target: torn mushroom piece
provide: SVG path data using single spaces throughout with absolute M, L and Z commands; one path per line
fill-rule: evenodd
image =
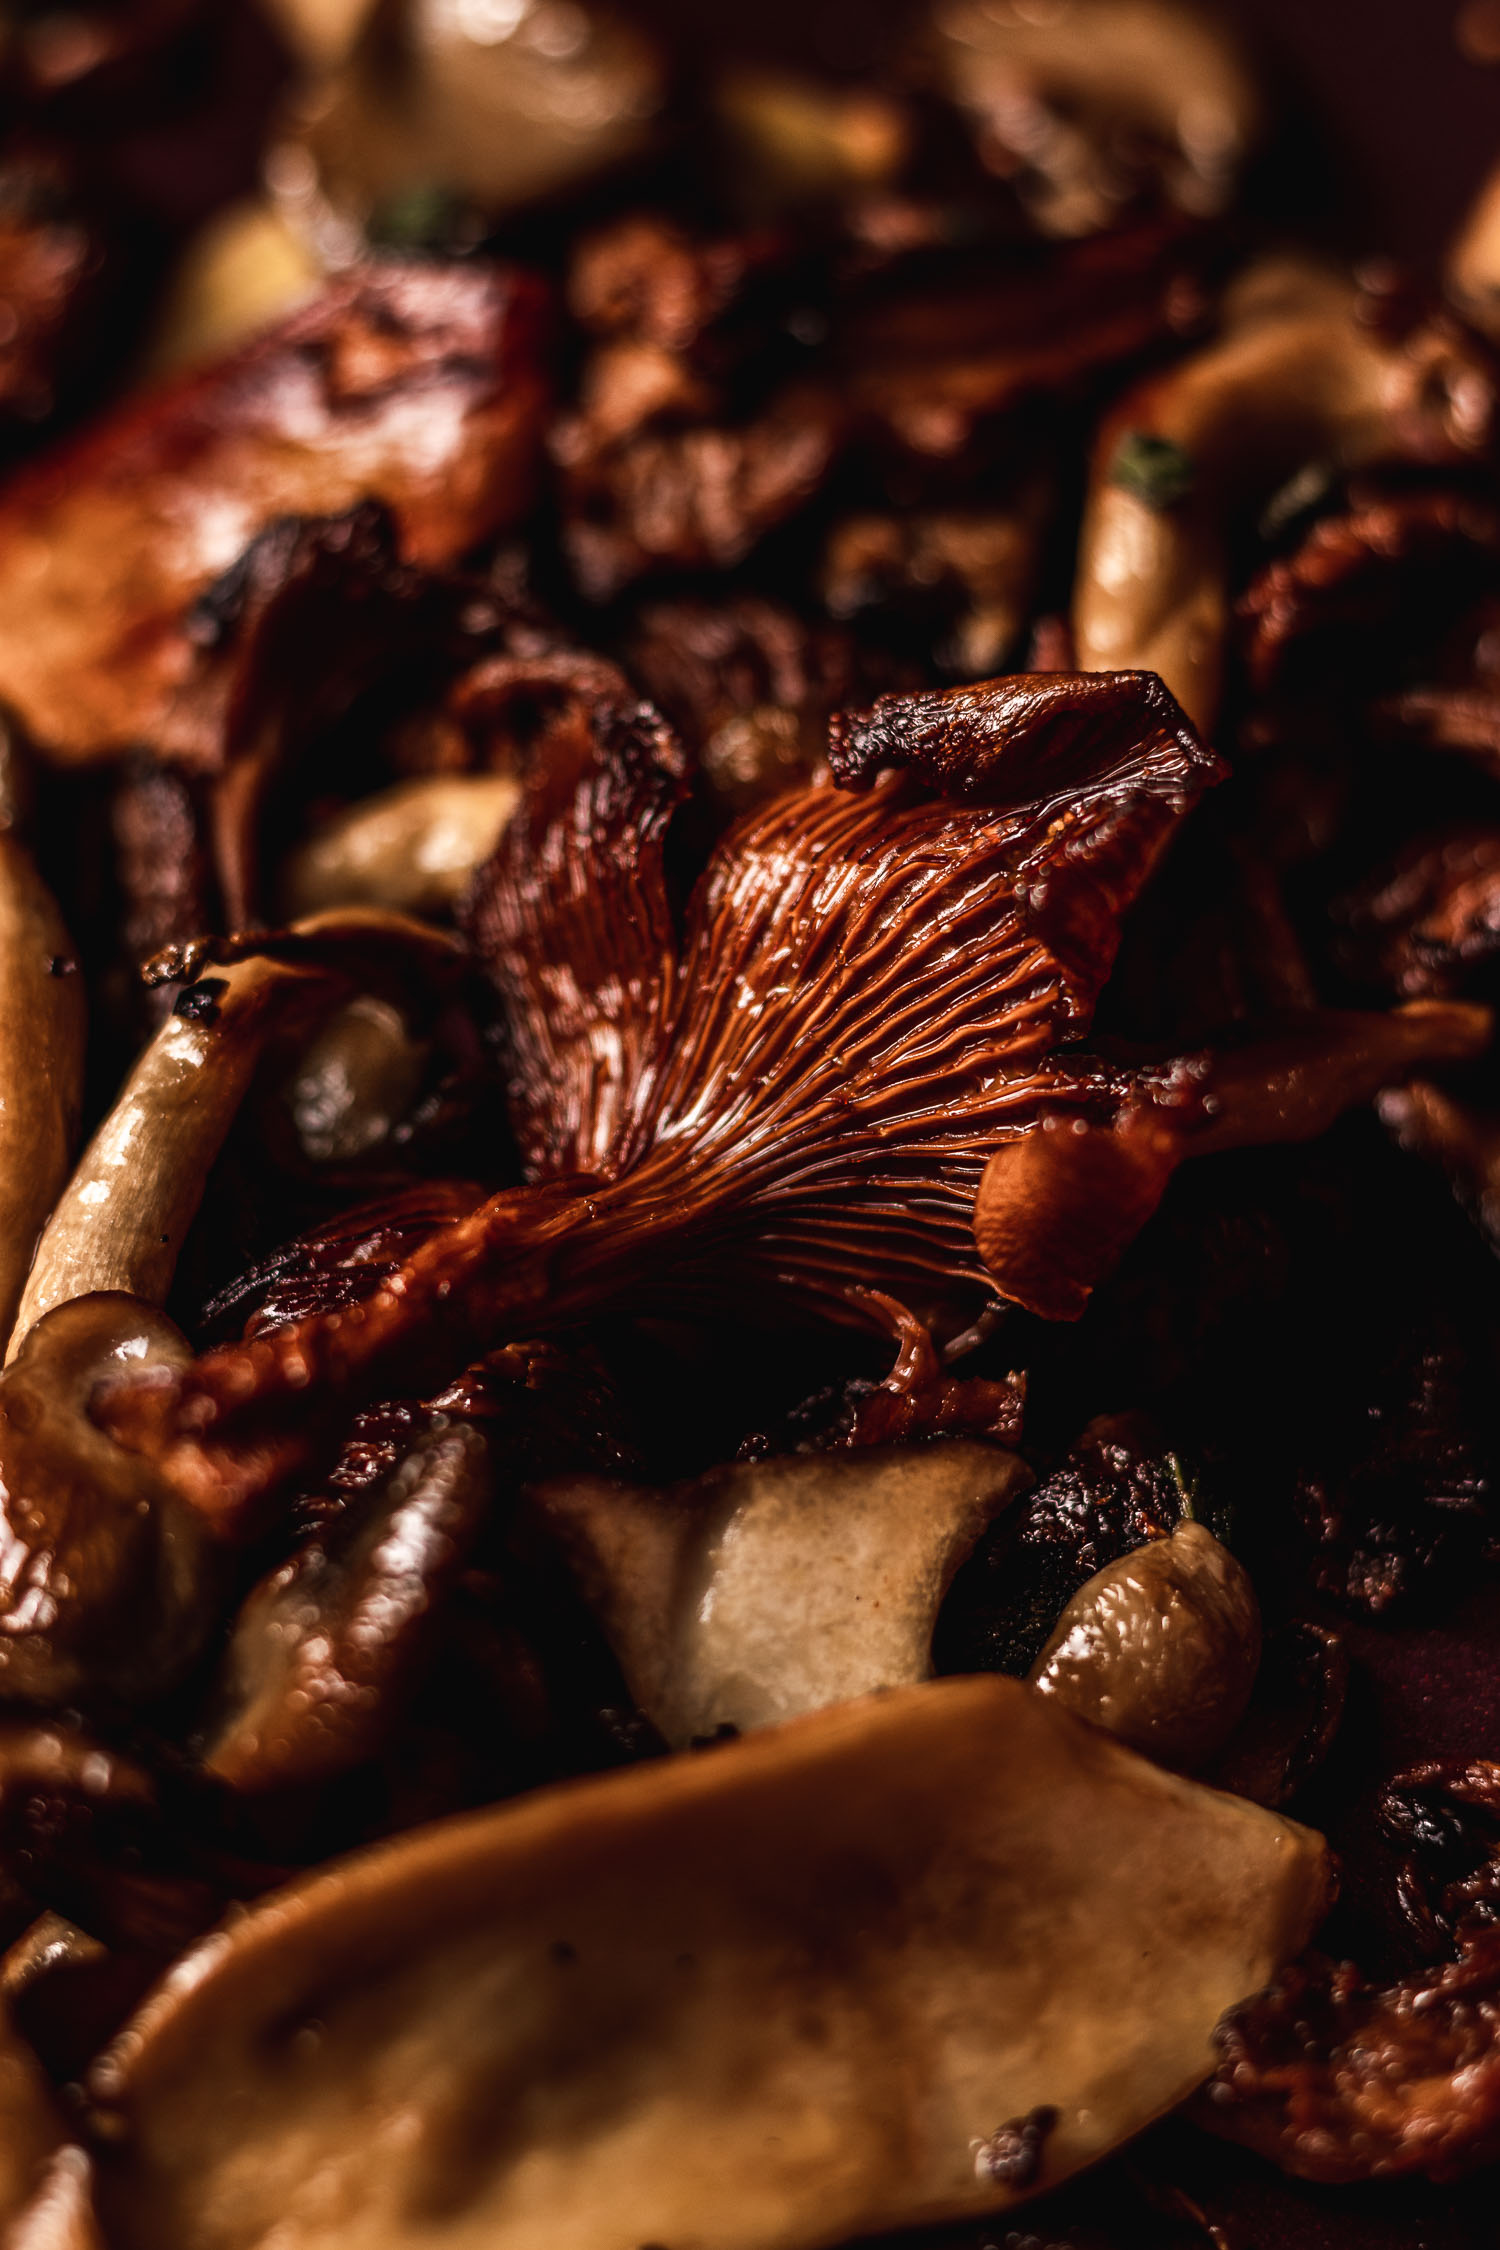
M 849 1455 L 808 1454 L 730 1465 L 685 1484 L 656 1491 L 589 1477 L 534 1488 L 530 1508 L 561 1547 L 605 1629 L 636 1703 L 673 1747 L 764 1726 L 869 1692 L 930 1679 L 933 1623 L 952 1576 L 990 1521 L 1031 1481 L 1017 1456 L 974 1441 L 946 1440 L 923 1446 L 868 1447 Z
M 154 1308 L 122 1293 L 80 1296 L 37 1321 L 0 1381 L 0 1697 L 56 1707 L 87 1705 L 101 1694 L 137 1702 L 158 1695 L 188 1671 L 215 1621 L 215 1570 L 203 1526 L 144 1460 L 117 1445 L 89 1416 L 93 1392 L 111 1371 L 180 1368 L 191 1355 L 178 1329 Z
M 1044 10 L 1005 0 L 950 0 L 934 12 L 934 51 L 948 89 L 977 127 L 982 158 L 992 171 L 1013 181 L 1033 218 L 1049 235 L 1076 236 L 1109 229 L 1127 205 L 1145 194 L 1199 218 L 1223 210 L 1258 128 L 1258 98 L 1247 65 L 1220 24 L 1173 0 L 1065 0 Z
M 1068 1709 L 1160 1762 L 1186 1770 L 1201 1769 L 1224 1744 L 1244 1712 L 1256 1677 L 1261 1647 L 1260 1611 L 1249 1574 L 1203 1524 L 1189 1519 L 1164 1539 L 1152 1541 L 1107 1565 L 1070 1600 L 1029 1676 L 1039 1693 L 1056 1696 Z
M 1493 1026 L 1487 1008 L 1421 1000 L 1383 1015 L 1316 1011 L 1245 1042 L 1138 1072 L 1113 1107 L 1053 1112 L 990 1158 L 975 1206 L 975 1235 L 987 1268 L 1001 1292 L 1052 1318 L 1078 1318 L 1095 1283 L 1108 1273 L 1157 1206 L 1179 1162 L 1236 1147 L 1311 1139 L 1327 1130 L 1343 1111 L 1436 1064 L 1468 1061 L 1485 1051 Z
M 567 705 L 476 894 L 474 939 L 509 1008 L 516 1135 L 535 1179 L 431 1237 L 360 1306 L 205 1356 L 181 1383 L 124 1382 L 105 1408 L 110 1427 L 164 1460 L 215 1516 L 235 1517 L 299 1465 L 327 1455 L 352 1405 L 439 1386 L 501 1342 L 548 1333 L 614 1301 L 685 1312 L 717 1305 L 782 1320 L 790 1306 L 858 1325 L 877 1324 L 868 1293 L 893 1295 L 945 1336 L 965 1328 L 992 1292 L 973 1244 L 973 1198 L 988 1156 L 1074 1087 L 1070 1054 L 1115 954 L 1120 921 L 1183 814 L 1218 769 L 1153 679 L 1046 675 L 887 704 L 835 728 L 832 757 L 846 787 L 793 790 L 746 819 L 720 844 L 694 894 L 679 951 L 662 860 L 665 827 L 686 786 L 682 754 L 657 714 L 606 682 Z M 1069 1220 L 1039 1206 L 1043 1231 Z
M 1500 170 L 1495 170 L 1485 182 L 1450 249 L 1445 271 L 1449 294 L 1475 326 L 1492 339 L 1500 335 Z
M 290 515 L 333 516 L 372 496 L 391 508 L 406 558 L 427 566 L 452 561 L 480 538 L 514 523 L 530 504 L 547 389 L 543 360 L 543 307 L 536 284 L 497 266 L 400 262 L 368 264 L 222 364 L 119 411 L 9 484 L 0 503 L 0 600 L 9 623 L 0 662 L 0 690 L 42 752 L 68 764 L 99 759 L 159 741 L 194 663 L 190 608 L 272 520 Z
M 297 1040 L 362 983 L 452 978 L 458 960 L 453 942 L 426 925 L 373 910 L 347 909 L 308 918 L 287 932 L 197 948 L 187 960 L 168 959 L 165 975 L 192 973 L 85 1152 L 40 1237 L 7 1354 L 13 1359 L 33 1324 L 52 1308 L 94 1290 L 118 1290 L 151 1304 L 164 1302 L 182 1245 L 226 1136 L 273 1041 Z
M 1217 715 L 1229 612 L 1228 541 L 1234 522 L 1298 470 L 1317 462 L 1336 472 L 1381 459 L 1460 460 L 1481 456 L 1494 424 L 1494 380 L 1478 345 L 1438 319 L 1392 341 L 1365 318 L 1354 286 L 1318 269 L 1274 263 L 1253 270 L 1228 293 L 1221 338 L 1178 366 L 1150 377 L 1112 410 L 1097 444 L 1075 580 L 1073 623 L 1079 664 L 1090 670 L 1140 665 L 1158 671 L 1198 725 L 1211 732 Z
M 1161 1772 L 1011 1680 L 931 1683 L 807 1718 L 698 1758 L 665 1760 L 424 1830 L 283 1889 L 185 1959 L 91 2074 L 101 2118 L 99 2209 L 117 2250 L 186 2250 L 211 2228 L 216 2250 L 250 2250 L 273 2233 L 284 2250 L 479 2241 L 502 2250 L 553 2244 L 693 2242 L 704 2250 L 805 2250 L 870 2232 L 1005 2209 L 1087 2165 L 1182 2099 L 1211 2069 L 1214 2023 L 1296 1951 L 1328 1901 L 1323 1844 L 1294 1823 Z M 986 2155 L 1007 2120 L 1055 2112 L 1024 2185 Z
M 489 1447 L 476 1427 L 438 1417 L 368 1497 L 259 1585 L 239 1613 L 221 1669 L 201 1760 L 205 1771 L 246 1795 L 319 1788 L 373 1756 L 386 1742 L 441 1622 L 442 1598 L 465 1563 L 490 1498 Z

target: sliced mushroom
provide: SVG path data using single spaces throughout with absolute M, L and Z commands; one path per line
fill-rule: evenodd
M 462 1568 L 490 1498 L 489 1448 L 477 1429 L 459 1423 L 425 1432 L 351 1527 L 340 1524 L 257 1586 L 240 1613 L 221 1674 L 221 1709 L 202 1761 L 207 1771 L 241 1790 L 255 1792 L 321 1784 L 379 1750 L 440 1622 L 442 1596 Z
M 1162 1763 L 1185 1769 L 1201 1768 L 1226 1741 L 1246 1708 L 1258 1668 L 1261 1644 L 1260 1614 L 1252 1582 L 1243 1567 L 1201 1522 L 1187 1521 L 1166 1538 L 1149 1542 L 1106 1565 L 1071 1598 L 1029 1676 L 1038 1692 L 1056 1697 L 1070 1710 Z
M 302 914 L 333 906 L 363 903 L 431 917 L 451 913 L 492 850 L 521 795 L 518 781 L 509 775 L 480 773 L 423 777 L 397 784 L 355 804 L 313 834 L 289 856 L 282 878 L 287 911 Z
M 975 1441 L 953 1440 L 917 1447 L 869 1447 L 852 1456 L 804 1455 L 727 1466 L 686 1484 L 655 1490 L 589 1477 L 540 1487 L 533 1503 L 562 1545 L 602 1623 L 638 1705 L 672 1745 L 763 1726 L 875 1690 L 930 1679 L 932 1629 L 947 1586 L 987 1525 L 1031 1480 L 1017 1456 Z
M 42 1233 L 10 1340 L 8 1358 L 13 1359 L 33 1324 L 55 1306 L 93 1291 L 123 1291 L 148 1304 L 164 1302 L 184 1239 L 199 1206 L 210 1171 L 272 1040 L 296 1039 L 336 1006 L 358 980 L 361 943 L 368 947 L 372 964 L 404 949 L 438 967 L 453 948 L 424 925 L 366 910 L 311 917 L 280 940 L 247 940 L 266 948 L 223 963 L 187 984 L 92 1139 Z
M 1328 1901 L 1322 1840 L 1282 1818 L 1162 1772 L 1011 1679 L 931 1683 L 836 1709 L 716 1750 L 573 1785 L 402 1838 L 277 1893 L 187 1956 L 91 2076 L 101 2114 L 100 2211 L 117 2250 L 371 2250 L 480 2244 L 488 2250 L 690 2244 L 697 2250 L 806 2250 L 872 2232 L 1006 2208 L 1091 2162 L 1183 2098 L 1212 2069 L 1214 2024 L 1300 1947 Z M 1023 2187 L 998 2156 L 1006 2124 L 1052 2111 Z
M 1088 671 L 1132 666 L 1160 673 L 1199 727 L 1211 730 L 1217 711 L 1229 604 L 1227 541 L 1237 515 L 1309 462 L 1344 470 L 1388 455 L 1449 459 L 1478 455 L 1488 440 L 1493 414 L 1494 384 L 1473 341 L 1434 323 L 1393 342 L 1363 318 L 1355 287 L 1330 273 L 1277 262 L 1255 269 L 1229 296 L 1222 338 L 1192 358 L 1145 381 L 1118 406 L 1100 433 L 1082 534 L 1072 616 L 1079 664 Z
M 192 1355 L 178 1329 L 157 1310 L 122 1293 L 81 1297 L 40 1319 L 0 1381 L 0 1696 L 63 1708 L 108 1693 L 135 1700 L 157 1694 L 188 1670 L 214 1621 L 208 1541 L 191 1510 L 183 1508 L 144 1459 L 120 1447 L 89 1418 L 92 1392 L 108 1373 L 182 1368 Z
M 21 842 L 0 830 L 0 1324 L 8 1335 L 39 1234 L 63 1185 L 77 1134 L 82 1093 L 86 1008 L 83 983 L 58 909 Z

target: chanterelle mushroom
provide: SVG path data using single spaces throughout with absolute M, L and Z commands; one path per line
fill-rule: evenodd
M 539 1487 L 533 1502 L 564 1548 L 604 1625 L 638 1705 L 673 1745 L 782 1720 L 877 1689 L 929 1678 L 932 1629 L 946 1585 L 985 1527 L 1031 1479 L 1017 1456 L 979 1442 L 955 1440 L 924 1446 L 871 1447 L 847 1455 L 811 1454 L 729 1466 L 682 1485 L 657 1491 L 590 1477 Z
M 1015 1681 L 992 1678 L 923 1685 L 822 1713 L 699 1757 L 665 1761 L 433 1827 L 279 1892 L 186 1958 L 94 2072 L 92 2092 L 105 2111 L 100 2212 L 118 2250 L 578 2250 L 692 2243 L 694 2250 L 810 2250 L 871 2231 L 1002 2209 L 1093 2160 L 1187 2094 L 1213 2067 L 1213 2025 L 1297 1949 L 1327 1902 L 1328 1868 L 1321 1840 L 1286 1820 L 1159 1771 Z M 1004 2126 L 1043 2107 L 1055 2113 L 1024 2188 L 992 2156 Z

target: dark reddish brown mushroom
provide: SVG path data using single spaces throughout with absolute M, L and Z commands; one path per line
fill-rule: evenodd
M 537 287 L 495 266 L 397 263 L 364 267 L 223 364 L 121 411 L 11 484 L 0 504 L 0 596 L 8 621 L 0 689 L 42 751 L 70 764 L 153 744 L 162 736 L 195 663 L 188 609 L 275 517 L 337 514 L 370 497 L 391 507 L 407 557 L 426 564 L 452 561 L 479 537 L 515 522 L 529 504 L 546 393 Z

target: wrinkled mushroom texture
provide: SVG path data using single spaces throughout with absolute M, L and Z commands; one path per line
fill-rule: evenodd
M 566 1554 L 614 1649 L 634 1699 L 670 1744 L 679 1747 L 727 1727 L 742 1732 L 881 1689 L 930 1678 L 932 1630 L 946 1586 L 987 1525 L 1031 1480 L 1018 1457 L 984 1444 L 954 1440 L 924 1446 L 867 1448 L 852 1455 L 803 1455 L 723 1467 L 688 1483 L 653 1491 L 594 1477 L 561 1481 L 536 1489 L 531 1502 Z
M 0 1331 L 8 1336 L 40 1232 L 62 1188 L 77 1135 L 81 1105 L 86 1024 L 85 985 L 59 912 L 24 847 L 10 834 L 0 832 Z
M 977 124 L 990 153 L 1009 172 L 1020 169 L 1022 195 L 1046 231 L 1068 237 L 1108 227 L 1143 181 L 1158 180 L 1167 200 L 1198 216 L 1222 209 L 1258 126 L 1258 99 L 1247 65 L 1215 22 L 1171 0 L 1067 0 L 1046 10 L 985 0 L 953 0 L 936 15 L 936 54 L 949 90 Z
M 962 1327 L 990 1288 L 975 1250 L 971 1210 L 986 1158 L 1080 1088 L 1060 1042 L 1081 1032 L 1114 956 L 1121 918 L 1187 807 L 1218 770 L 1154 680 L 1046 675 L 885 705 L 835 729 L 833 757 L 848 787 L 793 790 L 745 819 L 718 848 L 692 899 L 679 952 L 663 869 L 663 834 L 685 785 L 682 754 L 654 710 L 602 694 L 558 728 L 478 888 L 474 937 L 510 1008 L 516 1136 L 536 1180 L 434 1234 L 364 1303 L 204 1357 L 182 1382 L 121 1384 L 104 1408 L 111 1427 L 158 1457 L 223 1522 L 335 1437 L 351 1402 L 435 1388 L 501 1342 L 544 1333 L 611 1299 L 784 1315 L 789 1302 L 856 1324 L 869 1323 L 872 1288 Z
M 488 858 L 521 793 L 516 779 L 504 774 L 419 776 L 360 801 L 318 829 L 290 853 L 281 875 L 285 908 L 298 914 L 356 902 L 430 917 L 454 911 L 479 866 Z
M 440 1621 L 442 1598 L 462 1568 L 492 1496 L 488 1445 L 476 1429 L 459 1424 L 426 1432 L 365 1504 L 267 1578 L 250 1594 L 235 1624 L 215 1691 L 219 1705 L 201 1760 L 205 1770 L 244 1792 L 319 1784 L 359 1763 L 383 1746 Z
M 276 517 L 334 515 L 369 497 L 390 506 L 408 558 L 431 565 L 452 560 L 484 535 L 513 523 L 529 504 L 547 389 L 541 364 L 540 303 L 535 285 L 495 266 L 399 263 L 367 265 L 221 365 L 118 411 L 11 483 L 0 501 L 0 607 L 6 619 L 0 690 L 43 752 L 69 762 L 96 759 L 158 740 L 196 656 L 185 617 L 192 604 Z
M 1004 1293 L 1055 1319 L 1080 1316 L 1092 1290 L 1155 1211 L 1178 1164 L 1237 1147 L 1309 1140 L 1326 1131 L 1343 1111 L 1440 1064 L 1473 1060 L 1487 1049 L 1493 1028 L 1490 1010 L 1469 1004 L 1419 1001 L 1383 1014 L 1317 1009 L 1266 1027 L 1240 1045 L 1185 1056 L 1117 1081 L 1112 1091 L 1101 1073 L 1094 1112 L 1060 1110 L 1044 1115 L 1035 1131 L 996 1150 L 985 1169 L 974 1208 L 974 1234 L 987 1269 Z
M 41 2183 L 49 2161 L 63 2139 L 62 2123 L 39 2061 L 11 2023 L 7 2009 L 0 2012 L 0 2228 L 8 2245 L 11 2241 L 10 2227 Z
M 1211 2069 L 1213 2025 L 1295 1951 L 1326 1905 L 1329 1869 L 1321 1840 L 1283 1819 L 1159 1771 L 1016 1682 L 996 1678 L 925 1684 L 815 1715 L 713 1751 L 537 1794 L 518 1805 L 440 1824 L 276 1893 L 183 1961 L 92 2074 L 103 2116 L 100 2210 L 118 2250 L 392 2250 L 406 2244 L 561 2250 L 692 2242 L 696 2250 L 811 2250 L 869 2232 L 1008 2208 L 1021 2194 L 984 2152 L 1002 2125 L 1044 2106 L 1057 2111 L 1029 2186 L 1050 2187 L 1180 2101 Z
M 1493 422 L 1494 381 L 1475 342 L 1435 321 L 1393 342 L 1360 318 L 1357 292 L 1342 277 L 1274 262 L 1255 269 L 1228 294 L 1222 337 L 1170 370 L 1150 376 L 1111 411 L 1096 446 L 1079 552 L 1072 614 L 1078 663 L 1088 670 L 1138 666 L 1158 672 L 1198 726 L 1210 731 L 1217 715 L 1229 605 L 1227 539 L 1235 519 L 1310 461 L 1345 469 L 1386 457 L 1449 461 L 1481 454 Z
M 427 926 L 373 910 L 348 909 L 309 918 L 278 938 L 246 939 L 247 957 L 216 962 L 183 989 L 85 1151 L 41 1234 L 10 1340 L 8 1357 L 13 1359 L 34 1323 L 55 1306 L 94 1291 L 124 1291 L 151 1304 L 164 1302 L 183 1242 L 201 1202 L 209 1174 L 272 1041 L 303 1037 L 348 996 L 366 956 L 374 977 L 393 959 L 408 978 L 445 971 L 452 944 Z M 181 970 L 200 965 L 201 954 L 190 954 Z M 337 1116 L 322 1120 L 332 1132 Z
M 1153 1540 L 1106 1565 L 1071 1598 L 1029 1675 L 1038 1692 L 1056 1697 L 1071 1711 L 1161 1762 L 1186 1769 L 1201 1768 L 1228 1738 L 1249 1700 L 1261 1656 L 1259 1605 L 1248 1573 L 1203 1524 L 1188 1520 L 1165 1539 Z
M 186 1341 L 164 1314 L 122 1293 L 82 1296 L 40 1319 L 0 1380 L 0 1696 L 60 1707 L 91 1701 L 102 1692 L 135 1701 L 162 1691 L 188 1670 L 213 1622 L 213 1570 L 200 1524 L 146 1461 L 116 1444 L 89 1416 L 93 1391 L 111 1372 L 179 1368 L 190 1357 Z

